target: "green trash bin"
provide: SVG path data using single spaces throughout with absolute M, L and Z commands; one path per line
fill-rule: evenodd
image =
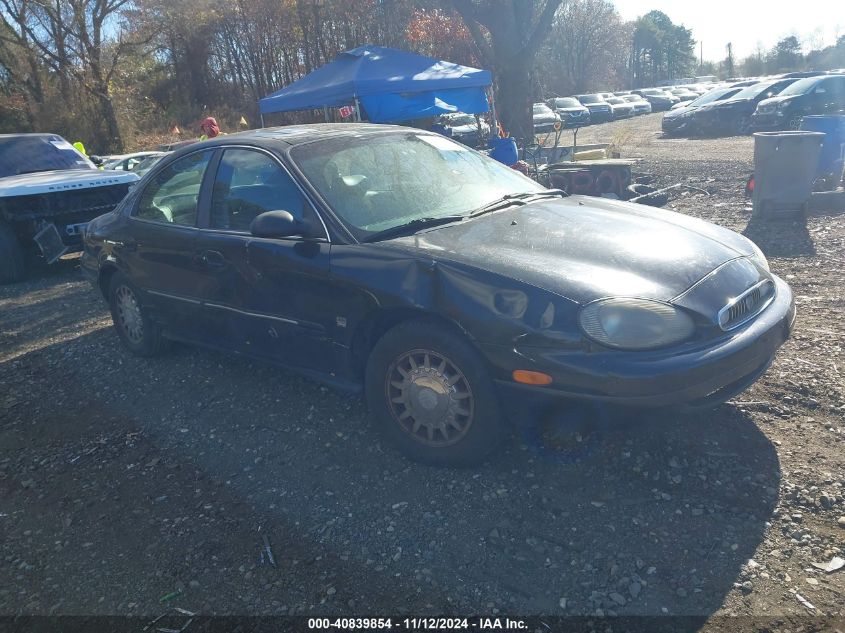
M 762 218 L 792 217 L 804 213 L 812 192 L 812 188 L 824 133 L 805 131 L 780 131 L 754 133 L 754 170 L 755 184 L 753 198 L 753 214 Z

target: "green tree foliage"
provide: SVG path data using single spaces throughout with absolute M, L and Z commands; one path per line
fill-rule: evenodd
M 771 50 L 765 51 L 760 45 L 754 54 L 745 58 L 740 66 L 742 74 L 746 76 L 759 76 L 769 73 L 779 73 L 806 70 L 832 70 L 845 68 L 845 36 L 839 36 L 834 45 L 824 46 L 817 40 L 816 45 L 820 47 L 803 54 L 800 40 L 795 35 L 781 39 Z
M 796 36 L 793 35 L 780 40 L 771 51 L 768 57 L 767 70 L 772 73 L 785 72 L 792 70 L 801 70 L 803 66 L 803 57 L 801 44 Z
M 663 80 L 669 80 L 692 74 L 696 64 L 694 52 L 695 41 L 690 30 L 681 25 L 674 25 L 667 15 L 659 11 L 652 11 L 636 20 L 633 35 L 631 61 L 632 78 L 634 86 L 654 85 Z

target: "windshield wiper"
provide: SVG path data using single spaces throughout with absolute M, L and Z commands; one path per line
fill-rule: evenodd
M 431 217 L 418 218 L 410 221 L 378 232 L 366 237 L 363 241 L 368 242 L 373 242 L 414 233 L 422 229 L 434 227 L 461 221 L 467 218 L 466 216 L 458 215 L 449 215 L 451 216 Z
M 549 189 L 544 191 L 520 193 L 516 194 L 507 194 L 473 211 L 468 217 L 475 217 L 511 206 L 514 204 L 526 204 L 529 198 L 568 196 L 566 192 L 560 189 Z

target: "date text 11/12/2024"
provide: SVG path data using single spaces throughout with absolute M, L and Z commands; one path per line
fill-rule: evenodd
M 482 631 L 507 630 L 524 630 L 528 628 L 524 620 L 518 619 L 494 617 L 464 618 L 422 617 L 418 618 L 308 618 L 308 630 L 378 630 L 399 629 L 413 631 L 477 630 Z

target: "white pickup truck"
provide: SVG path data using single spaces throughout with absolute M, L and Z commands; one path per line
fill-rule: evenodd
M 123 198 L 138 176 L 130 172 L 101 170 L 63 138 L 54 134 L 0 134 L 0 283 L 8 283 L 20 280 L 25 276 L 28 259 L 40 258 L 47 263 L 53 263 L 65 253 L 82 250 L 82 233 L 88 221 L 113 209 Z

